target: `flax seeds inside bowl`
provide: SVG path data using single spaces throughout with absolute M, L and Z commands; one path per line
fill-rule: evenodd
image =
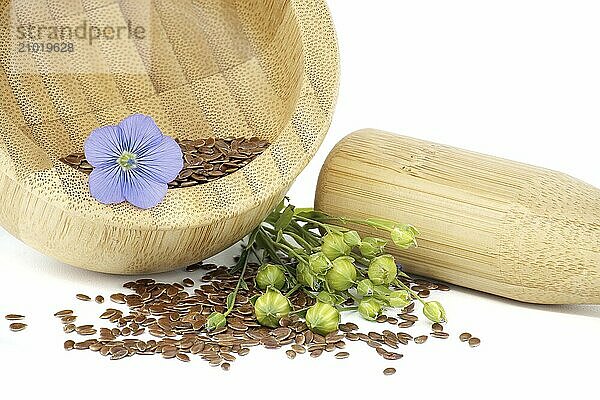
M 169 189 L 185 188 L 203 184 L 224 177 L 237 171 L 247 165 L 267 149 L 270 143 L 257 137 L 245 138 L 229 137 L 225 138 L 210 138 L 194 140 L 176 140 L 183 153 L 184 166 L 178 177 L 168 185 Z M 86 161 L 84 153 L 75 153 L 59 159 L 64 163 L 86 174 L 90 174 L 94 168 Z

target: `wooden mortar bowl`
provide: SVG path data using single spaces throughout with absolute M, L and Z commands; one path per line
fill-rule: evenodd
M 145 9 L 134 2 L 110 0 L 50 0 L 46 2 L 19 2 L 20 6 L 0 5 L 0 45 L 0 224 L 14 236 L 43 253 L 68 264 L 95 271 L 119 274 L 159 273 L 195 263 L 217 253 L 244 237 L 273 209 L 320 146 L 330 124 L 338 87 L 339 69 L 337 42 L 327 6 L 323 0 L 157 0 Z M 88 176 L 60 162 L 60 158 L 82 150 L 85 138 L 97 127 L 116 123 L 135 112 L 151 115 L 165 134 L 182 139 L 231 136 L 260 137 L 273 143 L 267 151 L 240 171 L 208 184 L 182 189 L 170 190 L 163 202 L 151 210 L 142 210 L 128 204 L 102 205 L 89 195 Z M 35 55 L 14 51 L 14 26 L 53 20 L 73 26 L 85 19 L 125 26 L 129 21 L 146 27 L 146 41 L 109 41 L 93 46 L 81 46 L 71 54 Z

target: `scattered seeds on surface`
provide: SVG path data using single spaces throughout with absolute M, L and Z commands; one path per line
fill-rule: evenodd
M 405 307 L 397 318 L 383 315 L 378 318 L 379 324 L 388 324 L 380 331 L 360 332 L 358 324 L 348 322 L 339 325 L 339 330 L 324 336 L 310 331 L 304 321 L 294 314 L 281 319 L 277 328 L 267 328 L 260 325 L 255 318 L 251 298 L 259 293 L 254 280 L 258 268 L 257 264 L 248 264 L 246 288 L 241 289 L 236 297 L 233 310 L 227 319 L 227 325 L 208 333 L 205 328 L 206 321 L 213 312 L 225 313 L 228 293 L 236 286 L 238 275 L 230 274 L 228 268 L 210 264 L 201 266 L 197 264 L 185 270 L 189 273 L 201 268 L 207 272 L 195 279 L 185 278 L 179 283 L 162 283 L 150 278 L 144 278 L 125 283 L 126 293 L 114 293 L 108 297 L 114 303 L 124 305 L 125 309 L 108 308 L 98 314 L 101 324 L 98 328 L 91 324 L 75 326 L 76 315 L 69 309 L 54 313 L 62 322 L 65 333 L 91 337 L 84 341 L 67 340 L 64 344 L 65 350 L 89 350 L 115 361 L 137 355 L 155 355 L 187 362 L 193 357 L 199 357 L 210 365 L 227 371 L 238 358 L 248 355 L 252 347 L 260 346 L 269 349 L 281 349 L 290 360 L 301 356 L 317 358 L 328 352 L 337 359 L 347 359 L 350 354 L 345 349 L 347 341 L 359 342 L 389 362 L 399 360 L 404 356 L 394 350 L 413 341 L 419 345 L 428 339 L 427 335 L 414 337 L 398 328 L 410 328 L 419 318 L 413 314 L 414 302 Z M 299 290 L 290 297 L 293 309 L 300 310 L 313 305 L 315 300 Z M 436 290 L 436 284 L 421 280 L 417 283 L 406 279 L 405 285 L 419 286 L 421 290 Z M 448 337 L 441 324 L 433 323 L 431 337 Z M 78 294 L 76 299 L 88 301 L 89 296 Z M 97 295 L 94 300 L 100 304 L 105 298 Z M 395 369 L 388 367 L 386 375 L 395 373 Z
M 459 338 L 461 342 L 465 342 L 469 340 L 472 336 L 470 333 L 467 332 L 460 334 Z
M 389 376 L 394 375 L 396 373 L 396 369 L 395 368 L 389 367 L 384 369 L 383 372 L 384 375 Z
M 200 269 L 201 265 L 202 264 L 192 264 L 194 265 L 187 266 L 185 269 L 186 272 L 194 272 Z
M 475 337 L 471 337 L 468 341 L 470 347 L 476 347 L 480 345 L 481 341 L 480 339 Z
M 287 349 L 286 354 L 289 359 L 293 359 L 296 358 L 297 353 L 293 350 L 288 350 Z
M 9 329 L 14 332 L 16 332 L 24 330 L 27 326 L 27 324 L 23 323 L 12 323 L 9 325 Z
M 125 299 L 125 295 L 121 293 L 117 293 L 110 296 L 110 300 L 115 303 L 120 304 L 124 304 L 126 303 Z
M 15 321 L 22 320 L 26 317 L 25 316 L 18 314 L 7 314 L 6 316 L 5 314 L 5 319 L 11 321 Z
M 440 332 L 444 330 L 443 325 L 442 325 L 439 323 L 434 323 L 432 326 L 432 330 L 435 332 Z
M 73 314 L 73 310 L 70 310 L 66 309 L 68 310 L 63 310 L 59 311 L 54 314 L 55 317 L 64 317 Z
M 310 356 L 313 358 L 317 358 L 322 355 L 323 351 L 322 349 L 316 349 L 312 351 L 310 351 Z
M 76 320 L 77 316 L 73 315 L 67 315 L 62 317 L 61 316 L 61 321 L 63 324 L 67 324 L 72 323 Z
M 446 339 L 450 336 L 449 335 L 447 332 L 439 331 L 435 331 L 430 334 L 430 336 L 435 338 L 442 339 Z
M 414 342 L 417 344 L 422 344 L 426 342 L 428 338 L 428 336 L 426 335 L 422 335 L 414 338 Z

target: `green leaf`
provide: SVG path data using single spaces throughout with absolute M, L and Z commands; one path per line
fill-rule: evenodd
M 334 218 L 327 214 L 319 211 L 317 211 L 311 208 L 297 208 L 295 212 L 295 215 L 303 218 L 311 219 L 316 221 L 321 222 L 325 220 L 329 220 L 334 219 Z
M 278 230 L 275 238 L 275 242 L 280 243 L 282 243 L 284 241 L 283 232 L 280 230 Z
M 287 199 L 285 196 L 281 201 L 275 208 L 273 212 L 278 214 L 282 212 L 286 206 L 285 204 Z
M 294 216 L 294 211 L 295 207 L 289 204 L 281 214 L 279 218 L 276 222 L 274 226 L 274 227 L 276 231 L 280 231 L 286 228 L 291 222 Z
M 249 288 L 245 280 L 241 280 L 240 283 L 240 287 L 245 290 L 249 290 Z
M 264 222 L 274 225 L 279 218 L 281 213 L 285 208 L 286 207 L 285 203 L 286 199 L 284 198 L 273 210 L 268 216 L 265 220 Z
M 226 304 L 226 306 L 228 310 L 233 309 L 234 303 L 235 305 L 236 294 L 235 292 L 231 292 L 227 297 Z

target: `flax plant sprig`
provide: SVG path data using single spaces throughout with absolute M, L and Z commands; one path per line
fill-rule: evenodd
M 264 293 L 252 300 L 255 307 L 255 315 L 260 324 L 271 327 L 277 326 L 279 320 L 292 313 L 297 313 L 305 318 L 308 327 L 315 332 L 324 335 L 338 330 L 342 311 L 357 311 L 365 320 L 374 320 L 388 309 L 403 308 L 415 300 L 423 304 L 423 313 L 431 322 L 447 322 L 445 310 L 438 301 L 426 302 L 401 279 L 411 279 L 401 269 L 393 256 L 385 252 L 389 239 L 397 248 L 408 249 L 417 245 L 418 230 L 411 225 L 379 218 L 355 219 L 335 217 L 308 208 L 296 208 L 284 199 L 266 219 L 250 234 L 237 263 L 231 273 L 241 273 L 235 290 L 227 296 L 227 309 L 223 314 L 215 313 L 209 317 L 207 324 L 209 330 L 224 326 L 228 315 L 232 312 L 239 289 L 246 286 L 244 279 L 250 257 L 255 257 L 262 263 L 255 278 L 257 286 Z M 302 310 L 293 311 L 288 298 L 300 289 L 317 301 L 314 305 Z M 383 237 L 363 237 L 348 227 L 353 225 L 367 226 L 381 232 Z

